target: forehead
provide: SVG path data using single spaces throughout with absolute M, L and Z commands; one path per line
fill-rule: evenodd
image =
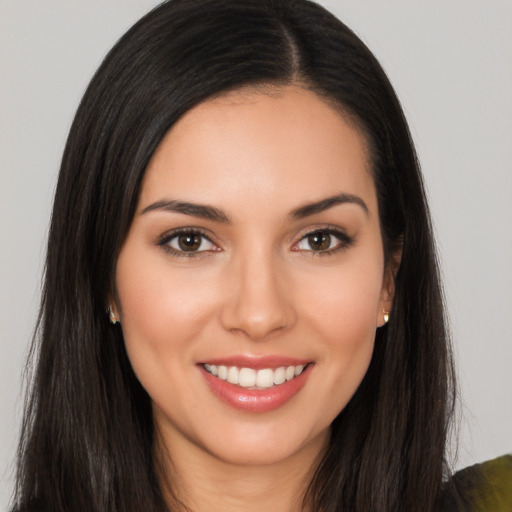
M 140 207 L 169 194 L 173 198 L 210 202 L 236 203 L 236 197 L 243 198 L 243 203 L 247 206 L 248 197 L 264 199 L 266 203 L 278 201 L 284 207 L 307 202 L 340 192 L 362 195 L 371 203 L 376 199 L 365 137 L 341 112 L 312 92 L 298 87 L 291 86 L 263 91 L 251 89 L 232 92 L 204 102 L 187 112 L 169 131 L 153 156 L 147 169 L 141 192 Z

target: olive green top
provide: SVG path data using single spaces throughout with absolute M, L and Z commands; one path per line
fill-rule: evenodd
M 445 501 L 441 512 L 512 512 L 512 453 L 489 461 L 466 468 L 456 473 L 446 485 L 445 490 Z

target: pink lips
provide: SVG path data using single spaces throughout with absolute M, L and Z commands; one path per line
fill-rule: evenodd
M 305 384 L 314 366 L 310 361 L 274 356 L 258 357 L 233 356 L 225 358 L 208 360 L 198 366 L 210 389 L 221 401 L 234 408 L 242 411 L 258 413 L 271 411 L 284 405 L 296 395 Z M 274 368 L 302 365 L 306 366 L 300 375 L 279 385 L 265 389 L 248 389 L 215 377 L 204 368 L 205 362 L 211 365 L 234 366 L 241 368 L 252 368 L 256 370 L 267 368 Z

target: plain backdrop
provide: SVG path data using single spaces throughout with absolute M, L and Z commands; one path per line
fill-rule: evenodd
M 322 2 L 361 36 L 383 64 L 404 106 L 425 175 L 439 248 L 458 366 L 462 398 L 459 456 L 456 468 L 512 451 L 512 337 L 509 330 L 512 316 L 512 2 L 508 0 L 387 0 L 341 0 Z M 13 459 L 21 410 L 21 372 L 36 316 L 52 196 L 65 139 L 75 110 L 86 85 L 108 49 L 131 24 L 159 2 L 147 0 L 0 0 L 0 445 L 0 511 L 6 508 L 12 488 Z

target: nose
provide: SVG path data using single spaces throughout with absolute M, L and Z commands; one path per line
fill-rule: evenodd
M 227 280 L 226 297 L 222 313 L 222 323 L 224 328 L 230 331 L 242 334 L 254 341 L 266 339 L 272 335 L 289 329 L 296 321 L 295 310 L 293 306 L 293 288 L 287 280 L 285 273 L 278 263 L 270 255 L 258 254 L 248 257 L 241 257 L 229 270 L 229 276 Z

